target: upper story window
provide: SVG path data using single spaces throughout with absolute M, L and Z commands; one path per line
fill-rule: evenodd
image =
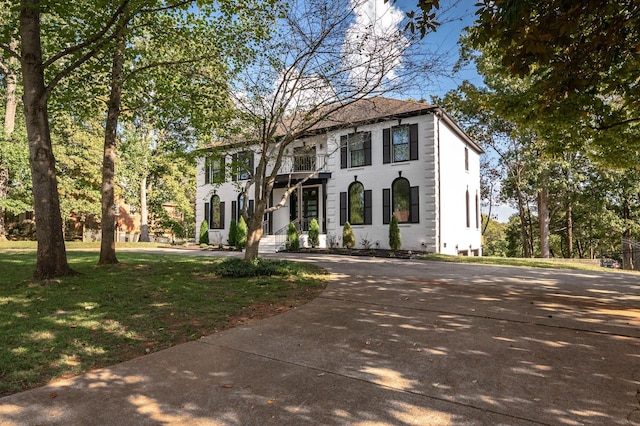
M 252 151 L 244 151 L 233 154 L 233 162 L 235 169 L 234 180 L 246 180 L 251 178 L 253 174 L 254 162 L 254 156 Z
M 295 147 L 293 151 L 294 171 L 316 171 L 316 149 L 315 145 L 306 146 L 306 145 L 301 147 Z
M 341 141 L 340 145 L 341 151 L 341 168 L 358 167 L 371 165 L 371 132 L 359 132 L 341 136 Z
M 465 145 L 464 152 L 465 170 L 465 171 L 469 171 L 469 152 L 467 147 Z
M 205 159 L 205 164 L 204 168 L 205 176 L 205 184 L 212 183 L 221 183 L 225 182 L 225 160 L 224 156 L 210 156 Z
M 402 162 L 418 159 L 418 124 L 406 125 L 396 126 L 391 128 L 383 129 L 383 163 Z

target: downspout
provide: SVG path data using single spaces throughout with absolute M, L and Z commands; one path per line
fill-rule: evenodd
M 441 111 L 439 108 L 436 113 L 437 123 L 436 135 L 437 149 L 437 186 L 438 190 L 437 201 L 438 220 L 437 233 L 438 254 L 442 254 L 441 221 L 441 172 L 440 149 L 440 131 Z

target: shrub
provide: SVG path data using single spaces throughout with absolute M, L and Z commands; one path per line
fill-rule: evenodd
M 238 225 L 235 219 L 232 219 L 230 223 L 229 233 L 228 240 L 228 244 L 231 246 L 235 246 L 237 245 L 237 241 Z
M 314 217 L 310 223 L 308 233 L 309 240 L 309 244 L 314 248 L 319 246 L 320 244 L 319 237 L 320 231 L 318 221 Z
M 287 232 L 286 247 L 287 250 L 298 250 L 300 245 L 299 241 L 299 237 L 297 229 L 294 223 L 290 222 Z
M 349 222 L 344 223 L 343 232 L 343 238 L 342 236 L 343 243 L 343 247 L 347 248 L 351 249 L 350 248 L 354 247 L 355 243 L 355 236 Z
M 389 230 L 389 245 L 392 250 L 399 250 L 401 247 L 401 240 L 397 217 L 394 214 L 391 219 Z
M 246 247 L 247 238 L 247 234 L 248 230 L 244 217 L 241 216 L 238 223 L 237 227 L 236 240 L 236 247 L 241 250 Z
M 262 276 L 278 276 L 299 275 L 300 273 L 298 266 L 294 262 L 290 262 L 282 260 L 271 260 L 258 258 L 253 260 L 248 260 L 236 258 L 226 258 L 214 268 L 214 272 L 219 276 L 231 278 L 242 278 Z
M 209 234 L 208 230 L 209 228 L 208 223 L 205 219 L 201 224 L 200 226 L 199 241 L 200 244 L 209 245 Z

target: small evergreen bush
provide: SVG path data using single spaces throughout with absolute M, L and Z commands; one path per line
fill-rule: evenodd
M 238 225 L 235 219 L 232 219 L 230 223 L 228 242 L 229 246 L 234 246 L 234 248 L 237 244 L 237 239 Z
M 290 222 L 287 232 L 286 247 L 287 250 L 298 250 L 300 245 L 299 241 L 299 237 L 297 229 L 294 223 Z
M 400 232 L 398 224 L 398 220 L 394 213 L 391 219 L 389 230 L 389 245 L 392 250 L 399 250 L 401 247 L 401 239 Z
M 237 227 L 236 242 L 236 247 L 241 250 L 246 247 L 248 229 L 244 217 L 241 216 L 238 223 Z
M 344 248 L 353 248 L 355 244 L 355 236 L 349 222 L 344 223 L 343 232 L 343 238 L 342 236 L 343 243 L 342 243 Z
M 309 244 L 314 248 L 319 246 L 320 244 L 319 237 L 320 231 L 318 221 L 314 218 L 313 218 L 309 225 L 308 235 L 309 239 Z
M 199 241 L 200 244 L 209 245 L 209 235 L 208 230 L 209 228 L 208 223 L 205 219 L 201 224 L 200 226 Z

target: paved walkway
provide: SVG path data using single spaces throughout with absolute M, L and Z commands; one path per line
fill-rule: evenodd
M 595 273 L 360 258 L 305 256 L 299 259 L 318 263 L 332 271 L 333 279 L 325 292 L 312 302 L 298 309 L 62 382 L 0 399 L 0 425 L 148 425 L 173 424 L 204 425 L 295 425 L 306 424 L 407 425 L 640 425 L 640 276 L 630 274 Z

